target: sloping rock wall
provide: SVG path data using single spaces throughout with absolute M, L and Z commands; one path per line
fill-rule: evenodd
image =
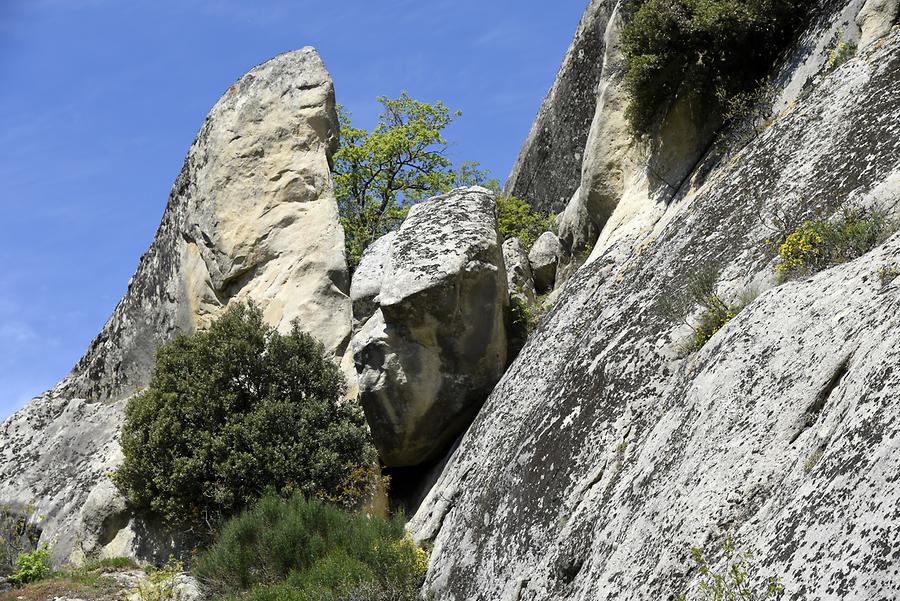
M 900 210 L 900 32 L 896 28 L 831 73 L 822 68 L 834 32 L 853 20 L 862 3 L 826 3 L 779 73 L 789 100 L 771 126 L 736 154 L 710 152 L 668 203 L 641 202 L 606 232 L 607 241 L 566 283 L 556 304 L 495 389 L 411 523 L 415 538 L 435 543 L 426 585 L 440 600 L 667 599 L 697 584 L 689 546 L 715 547 L 732 531 L 739 549 L 755 553 L 754 586 L 770 575 L 781 576 L 789 600 L 888 600 L 900 597 L 896 549 L 900 548 L 900 417 L 898 373 L 900 279 L 880 278 L 878 270 L 900 268 L 900 233 L 861 258 L 806 279 L 778 285 L 774 275 L 773 214 L 789 215 L 794 228 L 805 218 L 830 214 L 847 205 L 879 206 L 897 218 Z M 663 297 L 685 286 L 692 273 L 711 265 L 718 266 L 718 292 L 728 300 L 751 288 L 764 292 L 697 352 L 684 357 L 678 348 L 691 331 L 665 320 L 657 309 Z M 637 217 L 641 226 L 615 236 Z M 711 557 L 713 568 L 722 571 L 719 556 Z
M 596 91 L 603 62 L 604 42 L 603 35 L 609 11 L 614 3 L 607 0 L 591 0 L 582 18 L 553 85 L 542 103 L 528 136 L 505 184 L 504 192 L 527 200 L 535 210 L 557 213 L 563 210 L 577 187 L 589 127 L 596 102 Z
M 338 129 L 332 81 L 314 48 L 306 48 L 277 57 L 255 68 L 228 89 L 209 114 L 187 156 L 174 186 L 156 236 L 111 318 L 68 378 L 0 425 L 0 500 L 34 505 L 43 519 L 43 542 L 50 543 L 59 561 L 72 551 L 78 514 L 90 490 L 122 459 L 116 438 L 126 398 L 148 382 L 157 347 L 182 332 L 205 326 L 235 300 L 254 300 L 272 325 L 286 329 L 295 317 L 338 358 L 348 345 L 351 326 L 351 307 L 343 238 L 329 173 L 330 156 L 336 148 Z

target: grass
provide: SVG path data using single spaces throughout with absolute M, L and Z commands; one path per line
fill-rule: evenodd
M 93 601 L 115 601 L 119 599 L 122 588 L 108 573 L 112 572 L 136 568 L 135 564 L 128 558 L 111 558 L 92 562 L 81 568 L 58 571 L 41 580 L 0 593 L 0 601 L 44 601 L 58 597 L 78 599 L 89 599 Z

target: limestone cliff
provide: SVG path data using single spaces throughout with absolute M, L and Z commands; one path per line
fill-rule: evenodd
M 526 140 L 506 181 L 504 192 L 525 199 L 537 210 L 556 213 L 562 210 L 577 188 L 588 130 L 594 112 L 596 90 L 601 74 L 604 41 L 603 34 L 611 4 L 605 0 L 592 0 L 582 18 L 554 83 L 544 99 Z
M 177 335 L 205 325 L 234 300 L 254 300 L 272 325 L 285 329 L 294 318 L 339 358 L 350 340 L 351 313 L 343 237 L 329 173 L 329 159 L 336 147 L 338 131 L 332 80 L 314 49 L 306 48 L 277 57 L 251 70 L 227 90 L 209 114 L 188 153 L 152 245 L 142 259 L 126 293 L 110 319 L 68 378 L 3 423 L 0 429 L 0 501 L 32 504 L 43 518 L 43 541 L 51 544 L 57 559 L 64 559 L 76 545 L 75 528 L 89 492 L 120 460 L 117 434 L 125 398 L 147 383 L 157 347 Z M 100 546 L 111 542 L 118 532 L 106 532 Z M 84 541 L 93 550 L 99 541 Z
M 670 599 L 696 585 L 696 568 L 687 552 L 690 546 L 714 547 L 730 531 L 739 547 L 759 558 L 754 584 L 773 574 L 782 577 L 788 600 L 886 600 L 900 598 L 897 550 L 900 546 L 900 373 L 900 280 L 878 276 L 900 268 L 900 233 L 861 258 L 798 281 L 779 283 L 774 276 L 773 215 L 788 215 L 795 228 L 802 219 L 830 215 L 847 205 L 879 207 L 896 218 L 900 209 L 900 32 L 882 25 L 896 20 L 895 6 L 875 0 L 865 3 L 869 11 L 895 11 L 863 22 L 879 24 L 882 38 L 871 34 L 856 56 L 833 70 L 826 66 L 828 51 L 842 35 L 857 40 L 856 16 L 866 11 L 861 1 L 825 3 L 773 76 L 781 90 L 768 127 L 741 149 L 672 115 L 672 136 L 660 135 L 657 149 L 635 155 L 617 134 L 621 91 L 614 40 L 621 25 L 614 3 L 605 8 L 607 50 L 595 118 L 587 146 L 581 200 L 570 213 L 590 222 L 599 241 L 587 263 L 570 274 L 553 308 L 493 392 L 412 521 L 410 527 L 417 539 L 435 543 L 426 586 L 440 600 Z M 684 357 L 678 347 L 690 331 L 662 318 L 658 307 L 668 291 L 681 289 L 695 271 L 713 264 L 718 269 L 718 292 L 728 299 L 754 287 L 762 293 L 697 352 Z M 679 178 L 660 183 L 648 165 L 661 156 Z M 665 144 L 683 144 L 682 150 L 659 154 Z

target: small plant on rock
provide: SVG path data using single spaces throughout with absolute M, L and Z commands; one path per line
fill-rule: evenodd
M 663 295 L 657 305 L 657 312 L 669 321 L 683 322 L 693 330 L 693 334 L 684 346 L 684 351 L 691 352 L 702 348 L 708 340 L 755 298 L 755 294 L 751 292 L 741 294 L 731 302 L 727 302 L 715 290 L 718 271 L 714 266 L 708 265 L 702 267 L 689 277 L 685 286 L 681 291 L 669 291 Z M 690 316 L 698 306 L 701 310 L 699 316 L 692 320 Z
M 785 277 L 809 275 L 839 264 L 858 258 L 882 242 L 893 229 L 883 213 L 850 207 L 844 208 L 833 220 L 807 220 L 787 235 L 778 247 L 780 262 L 775 266 L 775 271 Z
M 834 70 L 851 59 L 857 53 L 857 44 L 854 42 L 840 39 L 830 51 L 827 66 L 828 71 Z
M 721 549 L 724 564 L 723 571 L 716 571 L 709 561 L 701 548 L 695 547 L 691 548 L 691 555 L 699 571 L 698 597 L 689 597 L 685 592 L 676 596 L 676 601 L 687 601 L 695 598 L 704 601 L 760 601 L 780 598 L 784 590 L 779 578 L 771 576 L 758 585 L 753 573 L 757 566 L 754 563 L 752 554 L 748 552 L 738 552 L 732 537 L 728 536 L 723 543 Z

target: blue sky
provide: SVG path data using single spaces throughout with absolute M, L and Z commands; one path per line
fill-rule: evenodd
M 356 124 L 370 126 L 379 110 L 374 97 L 407 91 L 418 100 L 441 100 L 464 114 L 448 131 L 455 160 L 478 160 L 501 179 L 507 174 L 572 37 L 587 0 L 393 0 L 295 1 L 279 0 L 0 0 L 0 359 L 0 419 L 65 376 L 106 321 L 153 236 L 185 154 L 208 111 L 230 84 L 253 66 L 281 52 L 309 45 L 317 47 L 334 79 L 339 102 L 351 109 Z

